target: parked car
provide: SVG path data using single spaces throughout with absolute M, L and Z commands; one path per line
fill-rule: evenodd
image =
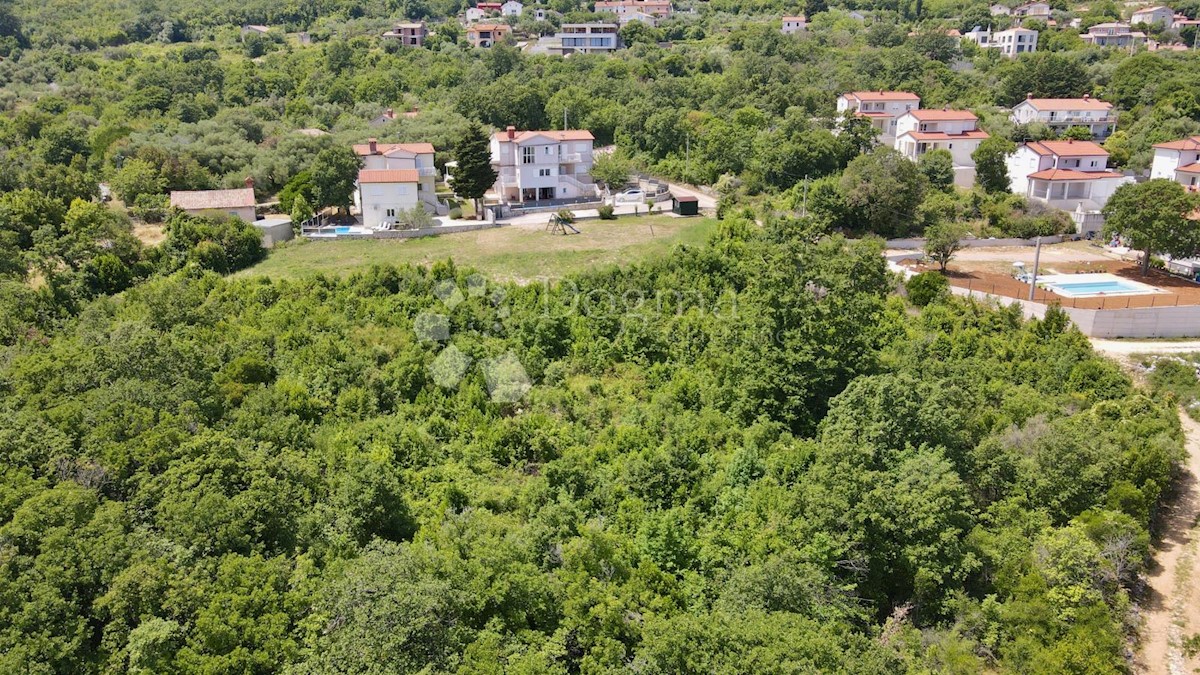
M 647 199 L 645 194 L 641 189 L 633 188 L 619 193 L 614 196 L 614 203 L 643 203 Z

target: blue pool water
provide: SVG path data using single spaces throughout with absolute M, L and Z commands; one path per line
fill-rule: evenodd
M 339 226 L 335 228 L 335 234 L 348 234 L 352 232 L 351 227 L 347 226 Z
M 1140 287 L 1120 281 L 1095 281 L 1097 282 L 1055 283 L 1050 286 L 1061 295 L 1076 296 L 1102 294 L 1119 294 L 1142 293 L 1146 291 Z

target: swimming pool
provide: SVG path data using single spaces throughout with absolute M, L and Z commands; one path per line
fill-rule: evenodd
M 1051 275 L 1038 279 L 1039 285 L 1059 295 L 1067 297 L 1077 297 L 1150 294 L 1159 292 L 1159 290 L 1149 285 L 1124 279 L 1115 275 L 1106 273 L 1094 273 L 1092 274 L 1062 275 Z

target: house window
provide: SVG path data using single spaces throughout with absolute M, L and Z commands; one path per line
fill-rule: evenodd
M 386 216 L 389 217 L 394 217 L 396 212 L 395 213 L 395 209 L 386 209 Z
M 552 175 L 550 170 L 549 168 L 545 168 L 543 169 L 539 169 L 539 176 L 543 177 L 547 177 Z
M 535 148 L 531 147 L 522 148 L 522 164 L 533 164 L 535 161 Z
M 544 150 L 544 154 L 548 156 L 552 154 L 552 146 L 545 146 Z

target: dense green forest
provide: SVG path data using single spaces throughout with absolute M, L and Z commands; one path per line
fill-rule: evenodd
M 1042 321 L 943 297 L 918 312 L 897 295 L 876 243 L 812 236 L 788 220 L 758 228 L 734 218 L 705 247 L 677 250 L 668 261 L 591 273 L 551 286 L 491 286 L 448 263 L 426 269 L 371 268 L 346 279 L 225 281 L 210 271 L 181 272 L 93 302 L 54 335 L 23 340 L 0 353 L 0 670 L 7 672 L 464 672 L 852 672 L 919 670 L 1120 673 L 1132 614 L 1129 588 L 1147 560 L 1148 527 L 1180 451 L 1179 425 L 1170 407 L 1141 393 L 1056 312 Z M 479 364 L 513 353 L 534 385 L 524 396 L 502 396 L 504 383 Z M 468 367 L 457 386 L 441 386 L 435 362 L 451 343 Z M 448 316 L 448 340 L 422 341 L 430 312 Z
M 1042 27 L 1041 52 L 1008 60 L 961 45 L 943 32 L 988 22 L 987 2 L 737 2 L 697 2 L 659 27 L 623 30 L 630 47 L 609 58 L 532 56 L 511 45 L 472 51 L 452 16 L 460 0 L 20 1 L 0 3 L 0 673 L 350 673 L 1127 672 L 1151 527 L 1182 451 L 1173 395 L 1140 390 L 1052 308 L 1044 321 L 949 297 L 937 285 L 903 287 L 886 268 L 879 239 L 858 234 L 908 235 L 942 223 L 971 223 L 983 234 L 1046 235 L 1069 226 L 1063 213 L 1035 207 L 1001 186 L 954 189 L 943 155 L 914 164 L 873 145 L 865 126 L 848 121 L 836 136 L 835 95 L 851 89 L 911 89 L 930 107 L 969 107 L 980 114 L 994 166 L 1010 143 L 1050 133 L 1009 123 L 1004 109 L 1027 96 L 1098 96 L 1120 107 L 1119 130 L 1105 143 L 1117 167 L 1146 168 L 1151 144 L 1200 132 L 1200 70 L 1195 52 L 1134 52 L 1084 47 L 1075 29 Z M 255 228 L 236 220 L 190 217 L 166 208 L 168 191 L 238 186 L 252 176 L 260 201 L 305 199 L 325 208 L 329 166 L 354 166 L 346 147 L 366 139 L 433 142 L 443 165 L 455 140 L 474 127 L 560 128 L 565 121 L 612 145 L 630 167 L 717 187 L 722 225 L 706 246 L 677 247 L 665 260 L 588 272 L 551 285 L 496 285 L 448 260 L 428 268 L 371 267 L 344 278 L 226 278 L 264 257 Z M 427 49 L 401 49 L 377 37 L 401 17 L 435 21 Z M 562 18 L 519 25 L 532 36 L 591 9 L 576 0 L 552 0 Z M 1197 383 L 1178 367 L 1158 384 L 1187 401 Z M 807 35 L 780 35 L 778 14 L 809 11 Z M 1082 16 L 1085 26 L 1122 16 L 1116 3 L 1093 2 Z M 270 35 L 242 37 L 241 23 L 270 23 Z M 417 114 L 372 124 L 386 108 Z M 161 228 L 161 241 L 136 236 L 143 225 Z

